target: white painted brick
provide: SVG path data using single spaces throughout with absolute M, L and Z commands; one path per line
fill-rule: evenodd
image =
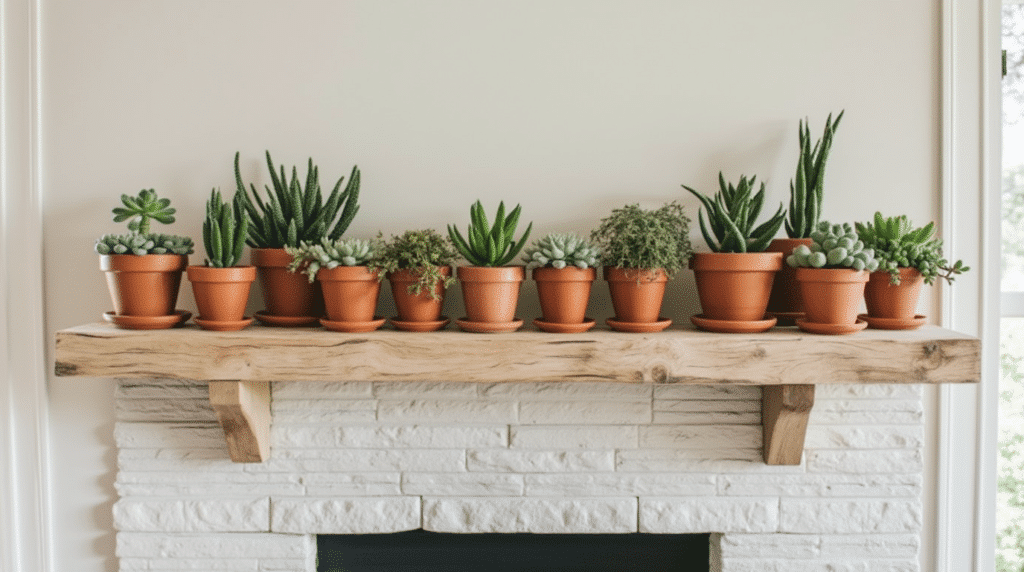
M 127 422 L 181 422 L 185 420 L 192 422 L 216 422 L 216 417 L 207 397 L 203 399 L 126 399 L 116 401 L 116 421 Z
M 291 424 L 314 424 L 333 425 L 356 422 L 371 422 L 376 420 L 376 414 L 377 403 L 373 400 L 306 400 L 273 400 L 271 408 L 275 426 Z
M 312 499 L 272 498 L 272 514 L 271 529 L 276 532 L 327 534 L 387 533 L 418 529 L 420 525 L 420 499 L 416 497 L 372 497 L 368 498 L 348 498 Z
M 757 386 L 733 385 L 703 385 L 681 384 L 659 384 L 654 386 L 654 397 L 655 401 L 664 400 L 754 400 L 760 402 L 761 396 L 761 388 Z
M 821 537 L 821 549 L 823 557 L 838 558 L 862 558 L 869 554 L 874 558 L 917 558 L 920 548 L 920 539 L 917 535 L 911 534 L 847 535 L 826 535 Z
M 194 423 L 147 423 L 119 422 L 115 425 L 114 435 L 117 447 L 121 449 L 141 448 L 226 449 L 226 444 L 222 427 L 214 423 L 210 424 Z
M 649 426 L 640 428 L 640 447 L 647 449 L 703 449 L 758 448 L 762 447 L 762 426 L 723 425 L 687 426 Z
M 299 477 L 304 486 L 306 495 L 315 497 L 338 496 L 397 496 L 401 494 L 401 475 L 397 472 L 378 473 L 368 472 L 360 473 L 307 473 Z
M 922 395 L 922 386 L 918 384 L 823 384 L 815 387 L 816 399 L 890 399 L 911 400 L 920 399 Z
M 704 412 L 680 412 L 654 411 L 652 423 L 656 425 L 707 425 L 711 424 L 724 425 L 761 425 L 761 413 L 759 408 L 757 412 L 728 412 L 724 413 Z
M 504 533 L 621 533 L 636 532 L 637 499 L 633 498 L 619 499 L 609 498 L 591 499 L 481 498 L 448 499 L 424 498 L 423 529 L 440 532 L 481 533 L 497 532 Z
M 674 498 L 641 498 L 639 505 L 639 524 L 640 532 L 651 533 L 678 533 L 741 532 L 752 533 L 777 531 L 779 523 L 779 500 L 772 498 L 727 498 L 705 497 L 693 498 L 678 497 Z
M 377 472 L 398 471 L 463 472 L 466 466 L 465 450 L 416 450 L 330 449 L 311 449 L 305 450 L 293 449 L 274 452 L 270 460 L 260 464 L 246 464 L 246 471 L 257 473 L 276 472 L 302 473 L 315 472 Z
M 299 400 L 321 400 L 327 402 L 335 400 L 351 400 L 359 398 L 371 398 L 373 394 L 373 383 L 360 381 L 340 382 L 294 381 L 288 382 L 276 382 L 272 384 L 272 396 L 274 401 Z
M 452 398 L 458 400 L 473 400 L 479 398 L 479 389 L 475 383 L 441 382 L 375 382 L 373 390 L 375 396 L 380 399 L 419 399 L 442 400 Z
M 719 479 L 721 487 L 719 494 L 733 496 L 776 495 L 782 497 L 894 497 L 918 498 L 922 491 L 922 480 L 920 474 L 895 475 L 796 474 L 776 475 L 756 474 L 722 475 Z
M 724 572 L 881 572 L 874 567 L 874 563 L 843 561 L 818 561 L 757 558 L 753 559 L 741 558 L 723 558 L 722 564 Z
M 614 471 L 614 451 L 543 451 L 521 450 L 487 450 L 468 450 L 468 467 L 470 471 L 518 473 L 575 472 Z
M 513 423 L 517 421 L 516 404 L 511 402 L 466 401 L 449 400 L 389 400 L 378 402 L 378 419 L 383 422 L 436 422 L 473 423 Z
M 525 478 L 527 496 L 579 497 L 598 496 L 637 496 L 646 495 L 669 496 L 710 496 L 716 494 L 716 477 L 712 475 L 599 473 L 597 474 L 528 474 Z
M 742 399 L 719 400 L 701 400 L 697 399 L 683 400 L 662 400 L 653 401 L 654 411 L 695 413 L 696 412 L 721 414 L 734 413 L 761 413 L 761 399 L 751 400 Z
M 179 534 L 157 533 L 119 532 L 116 536 L 116 555 L 122 558 L 175 558 L 192 559 L 215 558 L 219 559 L 242 558 L 306 558 L 310 552 L 315 552 L 315 541 L 308 535 L 274 534 L 268 533 L 208 534 Z
M 718 474 L 744 472 L 773 473 L 804 473 L 804 466 L 768 466 L 764 465 L 762 449 L 654 449 L 620 450 L 616 451 L 616 470 L 623 472 L 678 472 Z
M 859 450 L 829 450 L 809 450 L 804 454 L 808 472 L 815 473 L 841 473 L 864 474 L 897 473 L 920 473 L 923 469 L 923 458 L 921 449 Z
M 440 496 L 521 496 L 524 491 L 524 475 L 479 473 L 406 473 L 402 478 L 402 493 L 411 495 Z
M 366 448 L 426 448 L 430 449 L 445 448 L 493 447 L 506 447 L 508 443 L 508 426 L 440 426 L 418 425 L 353 426 L 348 425 L 339 428 L 339 436 L 338 445 L 343 447 Z
M 628 402 L 650 402 L 652 394 L 651 384 L 635 383 L 587 382 L 568 382 L 543 383 L 511 383 L 479 384 L 480 394 L 483 398 L 498 400 L 544 401 L 612 401 L 617 403 Z
M 567 424 L 572 425 L 595 424 L 607 425 L 612 424 L 646 424 L 651 422 L 652 417 L 651 402 L 645 402 L 562 401 L 537 402 L 520 402 L 520 423 L 525 424 Z
M 221 473 L 131 472 L 119 472 L 115 486 L 122 498 L 135 496 L 144 497 L 172 496 L 176 497 L 191 496 L 203 497 L 218 496 L 228 497 L 237 496 L 241 490 L 251 496 L 269 496 L 274 494 L 291 495 L 301 495 L 306 491 L 298 476 L 280 475 L 255 475 L 243 472 Z
M 181 471 L 187 473 L 240 473 L 246 471 L 247 465 L 232 463 L 225 443 L 222 449 L 119 449 L 117 455 L 118 470 L 127 472 L 144 471 Z
M 511 448 L 536 449 L 598 449 L 621 448 L 636 448 L 638 444 L 638 428 L 634 426 L 616 425 L 612 426 L 516 426 L 512 428 L 510 438 Z
M 264 559 L 260 561 L 259 572 L 311 572 L 315 570 L 315 560 L 311 562 L 299 559 Z
M 805 442 L 805 449 L 836 449 L 840 448 L 863 449 L 883 449 L 914 448 L 923 447 L 923 427 L 918 425 L 873 426 L 857 425 L 818 425 L 808 431 Z
M 796 559 L 806 559 L 817 558 L 821 556 L 821 537 L 817 535 L 771 534 L 741 534 L 734 533 L 722 535 L 720 542 L 721 551 L 724 558 L 762 558 L 766 556 L 784 554 L 789 558 Z
M 137 570 L 169 572 L 202 571 L 233 572 L 259 572 L 260 560 L 252 558 L 232 558 L 228 559 L 210 558 L 199 559 L 191 558 L 176 558 L 174 559 L 120 559 L 119 566 L 120 572 L 125 572 Z M 144 568 L 126 566 L 126 560 L 142 561 L 146 563 Z
M 780 505 L 780 532 L 787 533 L 856 534 L 875 533 L 897 533 L 920 532 L 922 524 L 922 509 L 919 500 L 876 500 L 860 499 L 838 500 L 796 499 L 782 498 Z
M 175 380 L 151 380 L 119 379 L 115 388 L 115 399 L 119 400 L 126 399 L 209 399 L 208 386 L 206 382 Z
M 145 532 L 258 532 L 269 530 L 269 498 L 254 499 L 191 499 L 187 500 L 173 499 L 122 499 L 115 503 L 113 510 L 115 528 L 120 531 Z
M 340 427 L 318 425 L 314 426 L 279 424 L 274 424 L 271 430 L 271 447 L 276 448 L 331 448 L 339 446 L 341 429 Z
M 919 424 L 923 419 L 923 406 L 920 399 L 892 400 L 873 400 L 863 399 L 835 400 L 816 398 L 814 406 L 811 411 L 809 421 L 811 425 L 828 424 L 859 424 L 874 425 Z

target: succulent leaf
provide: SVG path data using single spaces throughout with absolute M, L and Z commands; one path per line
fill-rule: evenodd
M 600 258 L 600 250 L 591 243 L 574 234 L 549 234 L 534 241 L 531 245 L 524 248 L 522 258 L 528 268 L 534 268 L 547 266 L 560 269 L 571 265 L 583 269 L 597 266 Z
M 765 194 L 765 182 L 761 183 L 759 191 L 752 196 L 751 192 L 756 181 L 756 176 L 749 178 L 742 176 L 736 186 L 726 182 L 722 173 L 719 172 L 719 191 L 711 198 L 685 185 L 683 187 L 699 199 L 703 206 L 698 214 L 698 220 L 702 234 L 712 252 L 762 252 L 785 221 L 785 212 L 782 204 L 769 220 L 752 229 L 762 208 Z

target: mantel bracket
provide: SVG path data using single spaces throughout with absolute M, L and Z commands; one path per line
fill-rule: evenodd
M 237 463 L 259 463 L 269 459 L 269 448 L 271 419 L 270 404 L 270 383 L 263 381 L 209 381 L 209 396 L 210 402 L 224 431 L 231 459 Z
M 809 416 L 814 403 L 815 385 L 765 385 L 763 389 L 762 405 L 763 449 L 764 462 L 768 465 L 799 465 L 802 458 Z

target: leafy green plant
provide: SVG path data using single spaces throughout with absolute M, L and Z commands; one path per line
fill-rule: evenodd
M 242 196 L 236 193 L 232 202 L 233 206 L 223 201 L 219 190 L 213 189 L 206 205 L 206 217 L 203 224 L 203 234 L 204 244 L 207 255 L 206 266 L 224 268 L 236 266 L 240 260 L 248 233 L 249 220 L 244 205 Z
M 528 268 L 549 267 L 560 269 L 572 266 L 582 269 L 596 266 L 600 259 L 600 249 L 587 240 L 573 234 L 550 234 L 537 240 L 530 246 L 525 248 L 523 259 Z
M 446 288 L 456 281 L 454 277 L 442 275 L 440 268 L 452 265 L 457 259 L 459 255 L 449 239 L 432 229 L 406 231 L 401 236 L 394 236 L 381 247 L 371 269 L 381 278 L 390 273 L 405 269 L 414 270 L 419 279 L 408 286 L 408 294 L 418 295 L 425 290 L 430 293 L 432 299 L 440 299 L 435 292 L 436 285 L 442 282 Z
M 116 254 L 132 254 L 136 255 L 157 254 L 172 254 L 187 255 L 193 252 L 194 244 L 191 238 L 150 232 L 150 221 L 154 220 L 164 224 L 170 224 L 174 222 L 175 209 L 170 207 L 170 199 L 159 198 L 153 189 L 143 189 L 136 198 L 125 194 L 120 195 L 123 207 L 116 207 L 112 210 L 114 223 L 128 221 L 129 232 L 124 234 L 106 234 L 97 240 L 94 247 L 95 251 L 101 255 Z
M 285 247 L 286 253 L 294 257 L 288 268 L 292 272 L 301 271 L 307 275 L 310 282 L 314 281 L 317 273 L 321 268 L 332 269 L 342 266 L 368 266 L 374 258 L 380 246 L 379 241 L 358 239 L 354 238 L 335 240 L 324 238 L 318 243 L 303 242 L 297 247 Z
M 822 136 L 812 147 L 810 140 L 809 123 L 800 122 L 799 129 L 800 154 L 795 179 L 790 182 L 791 199 L 788 211 L 789 217 L 785 224 L 787 233 L 790 238 L 808 238 L 817 225 L 821 214 L 821 206 L 823 198 L 825 166 L 831 149 L 835 132 L 845 111 L 841 111 L 833 123 L 831 113 L 827 118 Z
M 468 239 L 463 237 L 455 225 L 449 224 L 447 228 L 452 242 L 461 255 L 473 266 L 492 267 L 505 266 L 521 251 L 532 229 L 532 221 L 518 241 L 513 239 L 520 216 L 522 206 L 518 205 L 506 216 L 503 202 L 499 203 L 493 226 L 489 222 L 479 199 L 470 208 L 471 220 L 467 232 Z
M 880 212 L 875 212 L 873 222 L 856 223 L 857 232 L 867 247 L 873 248 L 880 263 L 879 269 L 890 273 L 890 284 L 896 285 L 900 284 L 899 267 L 916 268 L 923 275 L 925 283 L 932 285 L 937 277 L 952 283 L 955 275 L 968 271 L 969 267 L 964 266 L 961 259 L 951 265 L 942 255 L 942 239 L 934 238 L 935 226 L 934 222 L 930 222 L 924 227 L 915 228 L 906 215 L 884 218 Z
M 716 193 L 713 199 L 685 185 L 681 185 L 698 198 L 703 205 L 698 217 L 701 231 L 710 249 L 714 252 L 736 253 L 763 252 L 782 225 L 785 219 L 785 211 L 782 205 L 770 219 L 754 229 L 754 225 L 763 207 L 765 196 L 765 183 L 762 182 L 757 194 L 750 195 L 756 182 L 756 175 L 748 180 L 745 176 L 741 176 L 737 184 L 727 183 L 720 171 L 719 176 L 720 190 Z M 708 220 L 705 224 L 705 208 Z
M 309 159 L 305 183 L 299 183 L 297 168 L 293 166 L 291 179 L 287 178 L 284 166 L 277 172 L 268 150 L 266 159 L 273 187 L 265 186 L 267 199 L 261 198 L 254 185 L 250 184 L 252 193 L 251 198 L 242 180 L 239 167 L 239 152 L 235 155 L 234 165 L 237 193 L 241 194 L 250 222 L 247 244 L 255 248 L 298 247 L 301 242 L 317 241 L 325 237 L 330 240 L 338 240 L 348 228 L 359 209 L 358 200 L 360 181 L 360 172 L 357 166 L 353 166 L 348 182 L 342 191 L 343 177 L 338 180 L 325 203 L 320 185 L 318 167 Z
M 654 271 L 660 269 L 670 276 L 685 266 L 693 251 L 688 237 L 690 220 L 679 203 L 673 201 L 653 210 L 642 209 L 637 203 L 613 210 L 611 214 L 601 220 L 599 226 L 591 234 L 591 239 L 602 252 L 601 261 L 603 265 L 642 271 Z
M 830 268 L 834 269 L 849 268 L 859 271 L 866 270 L 871 272 L 877 269 L 879 264 L 872 249 L 865 247 L 852 226 L 848 223 L 834 225 L 826 221 L 821 221 L 816 230 L 811 233 L 812 243 L 810 247 L 803 245 L 798 246 L 786 260 L 791 267 Z

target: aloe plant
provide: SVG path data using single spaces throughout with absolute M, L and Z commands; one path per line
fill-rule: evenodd
M 840 111 L 833 123 L 831 113 L 827 118 L 822 136 L 812 147 L 810 140 L 809 123 L 799 122 L 799 136 L 800 152 L 795 179 L 790 181 L 790 193 L 789 218 L 785 224 L 787 233 L 790 238 L 808 238 L 818 225 L 821 213 L 821 205 L 823 200 L 825 167 L 832 145 L 835 132 L 843 116 L 844 111 Z
M 896 285 L 900 283 L 899 267 L 914 268 L 921 272 L 926 284 L 932 285 L 937 277 L 952 283 L 953 277 L 969 270 L 960 259 L 951 265 L 942 255 L 942 240 L 934 237 L 935 225 L 932 221 L 923 227 L 915 228 L 909 219 L 904 215 L 886 218 L 879 212 L 875 212 L 873 222 L 856 223 L 857 232 L 867 246 L 873 248 L 880 262 L 879 269 L 890 273 L 890 284 Z
M 249 222 L 242 196 L 236 193 L 231 205 L 224 202 L 219 191 L 214 188 L 206 205 L 206 215 L 203 225 L 203 236 L 205 249 L 207 254 L 206 265 L 211 267 L 224 268 L 236 266 L 240 260 L 248 233 Z
M 781 203 L 775 214 L 767 221 L 755 228 L 754 226 L 763 206 L 765 198 L 765 183 L 762 182 L 757 193 L 751 194 L 756 182 L 756 176 L 751 177 L 741 176 L 737 184 L 727 183 L 720 171 L 719 176 L 720 188 L 713 199 L 685 185 L 681 185 L 698 198 L 703 205 L 698 216 L 701 232 L 710 249 L 714 252 L 736 253 L 763 252 L 785 221 L 785 210 Z M 705 222 L 705 213 L 709 222 Z
M 470 208 L 471 220 L 467 232 L 468 239 L 463 237 L 455 225 L 448 224 L 449 235 L 458 252 L 473 266 L 494 267 L 505 266 L 521 251 L 532 229 L 532 221 L 518 240 L 512 240 L 521 214 L 521 206 L 517 205 L 506 217 L 504 202 L 500 203 L 492 226 L 488 221 L 481 202 L 477 200 Z

